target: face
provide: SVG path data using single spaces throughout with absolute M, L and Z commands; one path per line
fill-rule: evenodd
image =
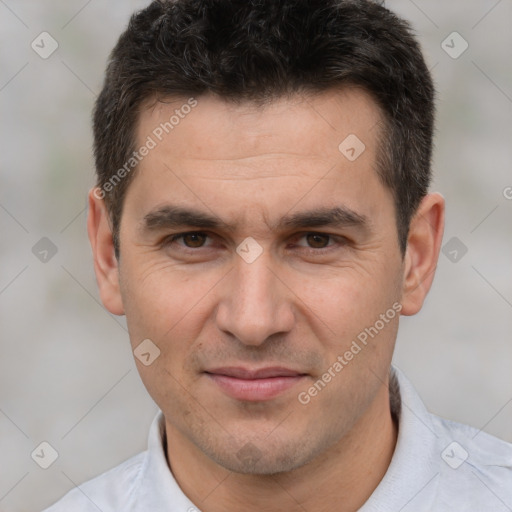
M 279 100 L 264 107 L 229 104 L 213 96 L 200 96 L 194 108 L 183 108 L 187 100 L 153 104 L 142 112 L 137 130 L 140 147 L 151 138 L 155 144 L 141 160 L 125 197 L 120 232 L 120 261 L 103 287 L 99 278 L 103 301 L 111 311 L 126 315 L 133 350 L 148 338 L 161 352 L 148 366 L 136 361 L 145 386 L 166 417 L 167 428 L 186 439 L 215 462 L 231 471 L 267 474 L 293 470 L 312 460 L 344 437 L 375 404 L 387 376 L 398 325 L 398 312 L 407 301 L 403 289 L 414 258 L 402 258 L 398 245 L 393 197 L 377 176 L 376 159 L 380 114 L 373 100 L 359 89 Z M 179 122 L 161 131 L 177 109 L 181 114 Z

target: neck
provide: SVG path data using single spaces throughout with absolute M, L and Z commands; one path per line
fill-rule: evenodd
M 271 475 L 257 475 L 233 473 L 218 465 L 203 453 L 186 437 L 166 420 L 167 448 L 167 458 L 175 478 L 183 492 L 204 512 L 234 512 L 242 509 L 247 512 L 277 511 L 301 512 L 307 511 L 324 512 L 335 510 L 342 512 L 356 511 L 367 501 L 382 479 L 389 465 L 395 448 L 398 430 L 390 411 L 388 385 L 383 385 L 369 408 L 359 419 L 349 433 L 319 456 L 305 465 L 290 472 Z

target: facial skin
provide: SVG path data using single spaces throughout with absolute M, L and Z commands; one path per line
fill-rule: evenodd
M 298 96 L 258 108 L 248 103 L 233 106 L 214 96 L 200 96 L 196 107 L 141 161 L 125 198 L 120 231 L 120 261 L 114 255 L 109 220 L 103 201 L 90 192 L 89 232 L 101 297 L 109 312 L 126 316 L 133 349 L 149 337 L 162 353 L 149 367 L 136 362 L 146 388 L 165 415 L 169 466 L 182 489 L 202 511 L 358 510 L 384 477 L 393 453 L 397 432 L 389 410 L 388 373 L 398 327 L 398 314 L 305 406 L 297 400 L 350 348 L 353 340 L 396 303 L 402 304 L 401 314 L 412 315 L 420 309 L 433 278 L 443 231 L 444 201 L 437 193 L 426 196 L 412 221 L 405 258 L 400 255 L 392 194 L 379 180 L 375 168 L 380 116 L 376 103 L 363 91 L 353 88 L 306 97 Z M 291 388 L 268 400 L 248 400 L 229 397 L 205 371 L 225 366 L 252 369 L 280 366 L 305 374 Z M 142 111 L 137 133 L 140 145 L 185 102 L 186 98 L 152 105 Z M 285 225 L 282 219 L 314 210 L 338 208 L 353 216 L 334 226 Z M 170 206 L 196 210 L 227 225 L 206 228 L 192 224 L 168 226 L 163 214 Z M 337 147 L 350 134 L 355 134 L 367 147 L 355 161 L 349 161 Z M 235 250 L 249 236 L 262 248 L 262 254 L 249 264 Z M 171 240 L 171 236 L 192 231 L 205 234 Z

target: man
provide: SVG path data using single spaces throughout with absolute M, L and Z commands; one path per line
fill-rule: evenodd
M 178 0 L 155 2 L 134 16 L 114 49 L 94 115 L 95 152 L 98 182 L 89 195 L 88 229 L 102 302 L 112 314 L 125 315 L 140 376 L 161 411 L 150 429 L 148 450 L 71 492 L 48 511 L 334 511 L 496 511 L 512 509 L 512 446 L 478 430 L 429 415 L 406 377 L 390 365 L 400 316 L 418 313 L 432 282 L 443 234 L 444 202 L 440 194 L 428 193 L 434 112 L 432 81 L 420 51 L 406 23 L 375 2 L 359 0 Z

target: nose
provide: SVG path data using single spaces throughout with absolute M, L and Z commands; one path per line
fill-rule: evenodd
M 264 343 L 271 335 L 282 334 L 290 331 L 294 325 L 295 319 L 292 300 L 293 295 L 289 288 L 283 283 L 284 279 L 279 276 L 278 270 L 272 268 L 271 258 L 264 253 L 252 263 L 248 263 L 241 258 L 235 259 L 235 267 L 228 275 L 224 283 L 221 299 L 217 309 L 216 320 L 219 329 L 233 336 L 245 345 L 257 346 Z

